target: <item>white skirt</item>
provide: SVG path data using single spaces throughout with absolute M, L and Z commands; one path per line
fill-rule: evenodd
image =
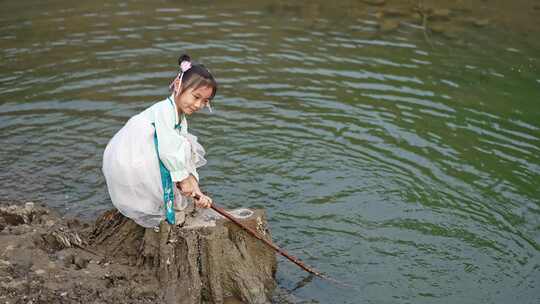
M 165 217 L 165 211 L 163 199 L 164 195 L 162 185 L 158 157 L 154 143 L 155 130 L 151 121 L 142 115 L 136 115 L 129 120 L 124 127 L 117 132 L 107 145 L 103 157 L 103 173 L 105 177 L 109 193 L 113 204 L 123 215 L 132 219 L 138 224 L 148 228 L 157 226 Z M 189 133 L 184 137 L 191 143 L 189 147 L 190 151 L 184 155 L 193 155 L 186 165 L 194 169 L 205 164 L 204 149 L 197 142 L 197 138 Z M 183 197 L 177 188 L 173 186 L 175 198 L 175 209 L 184 209 L 187 205 L 187 198 Z

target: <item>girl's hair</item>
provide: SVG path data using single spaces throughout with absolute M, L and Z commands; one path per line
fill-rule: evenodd
M 184 54 L 179 57 L 178 61 L 179 67 L 183 61 L 189 61 L 191 64 L 191 68 L 184 72 L 182 79 L 182 91 L 189 89 L 196 89 L 202 87 L 212 87 L 212 93 L 209 99 L 212 100 L 217 92 L 217 83 L 212 75 L 204 65 L 191 61 L 191 57 L 185 54 Z

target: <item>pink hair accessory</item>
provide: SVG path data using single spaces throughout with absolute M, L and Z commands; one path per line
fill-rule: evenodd
M 181 71 L 173 81 L 169 87 L 170 87 L 170 89 L 174 91 L 174 95 L 177 96 L 180 94 L 180 87 L 182 82 L 183 74 L 192 67 L 192 65 L 190 61 L 183 60 L 180 65 L 180 69 Z M 175 85 L 176 78 L 177 79 L 179 79 L 179 81 L 177 85 Z
M 180 66 L 182 73 L 186 72 L 188 70 L 192 67 L 192 65 L 190 61 L 182 61 L 180 65 Z

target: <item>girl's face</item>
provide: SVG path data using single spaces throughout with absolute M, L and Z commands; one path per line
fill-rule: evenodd
M 175 98 L 175 102 L 180 113 L 183 113 L 187 115 L 190 115 L 198 111 L 210 103 L 210 99 L 212 92 L 212 88 L 208 86 L 204 86 L 194 89 L 189 89 L 183 92 Z

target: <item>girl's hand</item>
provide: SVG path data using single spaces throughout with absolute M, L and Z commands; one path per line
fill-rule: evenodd
M 176 183 L 177 186 L 180 190 L 183 196 L 189 197 L 193 197 L 196 207 L 203 208 L 209 208 L 213 203 L 212 199 L 208 196 L 202 193 L 200 189 L 197 181 L 194 176 L 190 175 L 189 177 L 181 181 Z
M 199 191 L 196 193 L 194 193 L 192 197 L 196 198 L 195 199 L 195 205 L 200 208 L 210 208 L 213 203 L 212 199 L 208 196 Z M 197 198 L 198 196 L 198 200 Z
M 200 192 L 200 190 L 197 181 L 194 176 L 190 175 L 190 176 L 181 181 L 176 183 L 177 186 L 180 190 L 183 196 L 192 197 L 196 192 Z

